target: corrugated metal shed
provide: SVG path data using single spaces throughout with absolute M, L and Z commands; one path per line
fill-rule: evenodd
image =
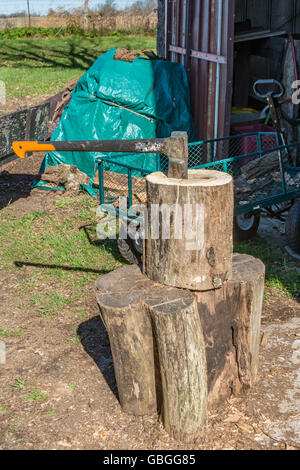
M 234 22 L 243 22 L 250 19 L 251 32 L 262 31 L 266 37 L 276 36 L 272 32 L 283 31 L 296 33 L 300 31 L 300 0 L 158 0 L 159 23 L 158 32 L 158 54 L 169 60 L 180 62 L 185 65 L 189 78 L 190 83 L 192 107 L 197 136 L 200 139 L 220 137 L 229 135 L 232 91 L 234 56 Z M 269 76 L 271 72 L 267 59 L 260 59 L 256 57 L 257 66 L 261 79 L 264 75 Z M 247 83 L 245 83 L 245 100 L 248 99 Z M 258 65 L 264 60 L 262 67 Z
M 250 19 L 252 28 L 262 28 L 266 30 L 276 31 L 283 29 L 290 32 L 297 33 L 300 29 L 300 0 L 236 0 L 235 4 L 235 22 L 241 22 Z
M 158 41 L 159 53 L 169 60 L 180 62 L 186 67 L 190 83 L 192 107 L 197 137 L 201 139 L 212 138 L 229 134 L 232 89 L 234 22 L 234 0 L 167 0 L 159 5 L 160 13 L 164 13 L 165 23 L 164 28 L 166 32 L 164 40 L 159 36 Z

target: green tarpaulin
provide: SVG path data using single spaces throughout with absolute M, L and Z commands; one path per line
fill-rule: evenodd
M 190 110 L 190 99 L 188 82 L 185 70 L 182 65 L 161 60 L 150 60 L 138 56 L 132 63 L 114 59 L 115 49 L 111 49 L 97 59 L 91 67 L 81 78 L 73 91 L 70 103 L 65 108 L 59 124 L 52 136 L 51 141 L 82 140 L 127 139 L 166 137 L 173 131 L 188 131 L 190 142 L 194 140 L 193 124 Z M 95 172 L 95 158 L 102 155 L 98 153 L 76 152 L 52 152 L 46 154 L 42 167 L 41 172 L 49 165 L 57 165 L 64 163 L 71 165 L 75 165 L 92 179 Z M 155 171 L 160 168 L 159 156 L 155 154 L 111 154 L 105 153 L 114 159 L 136 167 Z M 109 170 L 114 171 L 113 164 Z

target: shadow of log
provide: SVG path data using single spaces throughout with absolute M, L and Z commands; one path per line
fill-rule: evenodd
M 113 393 L 119 401 L 118 393 L 111 350 L 108 336 L 104 325 L 99 315 L 79 325 L 77 333 L 81 338 L 81 343 L 85 351 L 89 354 L 96 364 Z

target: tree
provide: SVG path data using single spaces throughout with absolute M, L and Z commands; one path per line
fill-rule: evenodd
M 89 26 L 88 11 L 89 13 L 89 0 L 85 0 L 84 3 L 84 23 L 83 25 L 85 30 L 87 30 Z
M 115 13 L 117 8 L 116 3 L 114 0 L 105 0 L 105 3 L 101 6 L 100 11 L 102 13 L 105 15 L 109 15 L 110 14 Z
M 131 6 L 129 10 L 130 10 L 132 14 L 150 14 L 154 9 L 156 2 L 155 0 L 136 0 Z
M 30 5 L 29 0 L 27 0 L 28 17 L 28 19 L 29 28 L 31 28 L 31 18 L 30 9 Z

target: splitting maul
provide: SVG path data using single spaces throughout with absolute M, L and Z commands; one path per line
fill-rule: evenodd
M 49 142 L 29 141 L 17 141 L 13 142 L 13 149 L 16 155 L 21 158 L 25 158 L 27 152 L 34 152 L 57 151 L 61 152 L 70 151 L 74 152 L 78 151 L 83 152 L 105 152 L 128 153 L 159 153 L 165 155 L 168 159 L 168 178 L 188 179 L 188 137 L 186 132 L 172 132 L 171 136 L 167 138 L 145 139 L 115 140 L 72 141 Z

